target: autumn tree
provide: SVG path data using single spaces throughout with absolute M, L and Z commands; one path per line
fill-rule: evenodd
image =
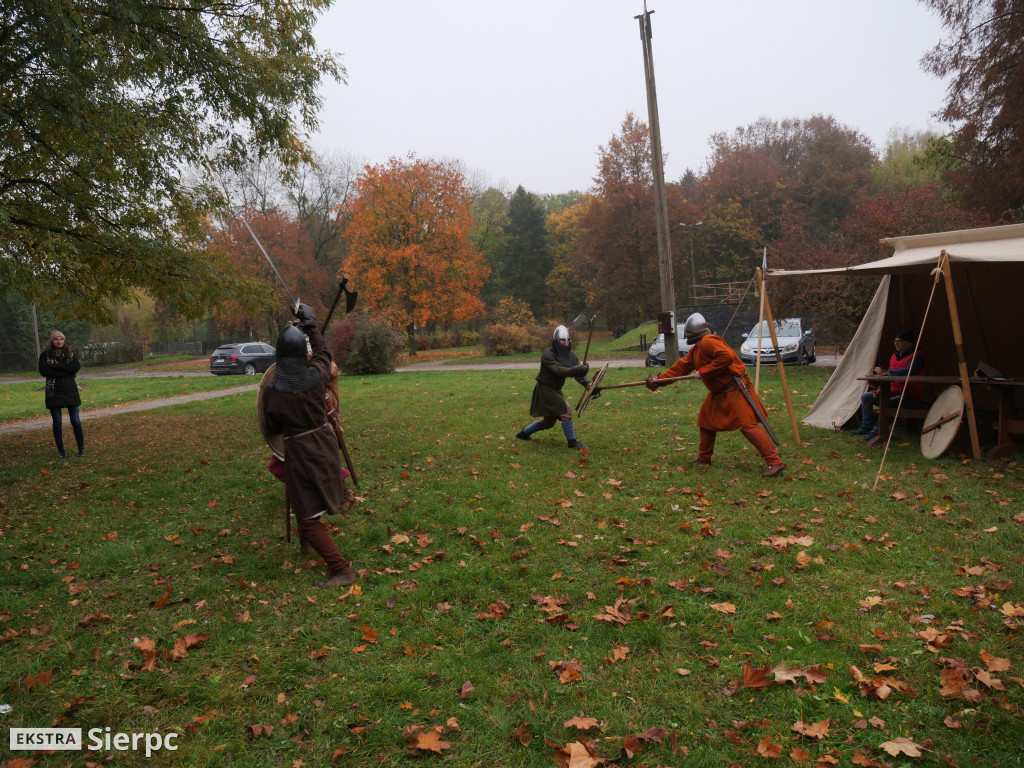
M 546 228 L 546 212 L 543 203 L 536 194 L 529 193 L 520 185 L 513 194 L 509 202 L 507 223 L 504 228 L 506 241 L 501 276 L 505 293 L 527 302 L 535 316 L 539 316 L 543 311 L 545 295 L 545 280 L 551 268 L 551 256 L 548 248 Z
M 197 314 L 232 287 L 214 278 L 201 229 L 207 211 L 219 201 L 211 186 L 183 184 L 182 166 L 232 165 L 248 154 L 275 154 L 292 164 L 304 155 L 303 134 L 316 128 L 322 78 L 338 78 L 344 73 L 331 54 L 317 51 L 312 29 L 329 0 L 226 0 L 171 3 L 148 0 L 90 3 L 73 0 L 23 0 L 4 4 L 0 17 L 0 198 L 0 294 L 16 286 L 32 301 L 46 307 L 70 299 L 69 312 L 83 318 L 109 318 L 114 304 L 128 300 L 133 289 L 142 288 L 161 301 Z
M 588 297 L 612 324 L 626 326 L 632 321 L 653 316 L 659 306 L 660 289 L 651 151 L 648 127 L 630 112 L 623 121 L 620 131 L 598 150 L 598 168 L 591 191 L 593 199 L 580 218 L 578 245 L 573 256 L 573 272 L 585 288 Z M 678 220 L 679 190 L 669 187 L 669 221 Z
M 950 142 L 935 146 L 947 155 L 947 176 L 956 187 L 962 190 L 964 207 L 983 209 L 995 219 L 1005 216 L 1020 218 L 1024 213 L 1024 101 L 1024 3 L 1019 0 L 919 0 L 938 13 L 950 39 L 941 42 L 924 58 L 925 69 L 941 78 L 949 78 L 946 105 L 940 116 L 958 126 Z
M 798 269 L 811 268 L 844 267 L 888 257 L 892 252 L 882 238 L 970 228 L 984 224 L 982 216 L 964 211 L 950 202 L 940 182 L 860 195 L 852 212 L 835 230 L 827 243 L 817 244 L 807 240 L 788 239 L 779 242 L 776 247 L 790 254 L 787 266 Z M 877 287 L 877 279 L 844 276 L 817 275 L 782 281 L 772 287 L 772 299 L 777 313 L 813 314 L 822 322 L 825 337 L 834 341 L 844 342 L 852 337 Z
M 505 254 L 508 240 L 506 230 L 509 222 L 508 215 L 509 202 L 507 197 L 498 187 L 488 187 L 481 192 L 474 194 L 471 207 L 472 223 L 470 230 L 470 240 L 473 247 L 482 253 L 490 273 L 481 291 L 481 298 L 489 310 L 497 305 L 500 300 L 506 296 L 505 285 L 502 275 Z
M 547 222 L 548 240 L 553 262 L 546 279 L 546 298 L 545 311 L 547 317 L 566 319 L 574 317 L 582 310 L 591 309 L 592 302 L 582 281 L 573 267 L 577 254 L 580 250 L 580 222 L 594 201 L 589 195 L 577 199 L 573 205 L 549 214 Z
M 906 129 L 892 129 L 880 159 L 871 169 L 872 182 L 870 186 L 872 191 L 888 191 L 893 192 L 914 187 L 920 187 L 942 180 L 940 171 L 927 160 L 930 144 L 940 136 L 932 131 L 919 131 L 913 132 Z
M 347 202 L 363 164 L 352 156 L 335 153 L 315 153 L 290 168 L 273 156 L 253 159 L 237 167 L 216 173 L 216 183 L 230 211 L 242 209 L 265 213 L 273 211 L 285 212 L 295 217 L 309 233 L 314 262 L 341 270 L 343 254 L 339 241 L 338 209 Z
M 484 312 L 479 293 L 489 271 L 480 252 L 470 244 L 471 203 L 469 190 L 456 162 L 420 160 L 411 155 L 407 159 L 392 158 L 385 164 L 368 166 L 356 183 L 353 197 L 341 212 L 349 219 L 344 234 L 348 249 L 347 269 L 359 277 L 362 301 L 368 311 L 380 314 L 408 334 L 410 354 L 415 354 L 415 329 L 429 324 L 468 321 Z
M 712 139 L 713 153 L 704 184 L 704 193 L 710 206 L 738 203 L 760 231 L 758 241 L 750 246 L 770 244 L 794 228 L 806 228 L 814 241 L 822 242 L 853 208 L 858 193 L 869 185 L 875 156 L 869 140 L 857 131 L 840 124 L 832 117 L 817 115 L 805 120 L 774 121 L 764 118 L 730 135 L 717 133 Z
M 300 164 L 297 169 L 286 177 L 285 188 L 289 202 L 299 220 L 309 233 L 315 262 L 342 271 L 344 263 L 344 252 L 340 239 L 341 228 L 336 219 L 338 210 L 344 207 L 354 190 L 355 182 L 365 164 L 350 155 L 329 152 L 315 154 L 310 162 Z
M 240 217 L 233 217 L 212 233 L 208 250 L 229 262 L 231 273 L 238 276 L 251 287 L 245 294 L 225 298 L 213 306 L 213 327 L 220 332 L 233 335 L 242 334 L 264 338 L 273 343 L 281 329 L 292 318 L 288 309 L 289 299 L 277 277 Z M 336 271 L 329 265 L 317 264 L 308 229 L 295 217 L 276 208 L 264 212 L 247 210 L 242 213 L 272 260 L 292 294 L 313 308 L 322 321 L 334 292 Z

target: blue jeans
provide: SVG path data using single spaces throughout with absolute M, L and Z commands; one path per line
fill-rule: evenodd
M 861 421 L 862 425 L 875 425 L 875 420 L 873 407 L 877 399 L 877 394 L 869 390 L 861 395 Z M 900 399 L 900 395 L 890 396 L 889 403 L 889 407 L 895 409 L 899 403 Z M 908 407 L 915 407 L 915 401 L 907 395 L 904 399 L 904 404 Z
M 84 434 L 81 423 L 78 406 L 67 407 L 68 414 L 74 433 L 78 449 L 81 450 L 84 448 Z M 56 446 L 60 452 L 64 451 L 62 424 L 62 408 L 51 408 L 52 425 L 54 438 Z

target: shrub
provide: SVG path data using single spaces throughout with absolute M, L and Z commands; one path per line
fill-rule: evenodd
M 534 325 L 529 328 L 529 332 L 533 343 L 533 349 L 541 350 L 552 345 L 553 328 L 548 326 Z
M 485 329 L 482 335 L 482 339 L 486 353 L 490 355 L 502 356 L 529 351 L 534 348 L 533 340 L 528 329 L 520 326 L 505 324 L 494 324 Z
M 490 316 L 493 323 L 497 325 L 508 325 L 525 327 L 537 323 L 535 318 L 526 302 L 513 297 L 507 297 L 500 300 L 496 307 L 491 311 Z
M 350 316 L 337 326 L 334 336 L 334 351 L 335 361 L 344 373 L 356 375 L 389 373 L 395 371 L 397 359 L 405 347 L 405 337 L 391 328 L 387 323 L 365 314 Z
M 424 334 L 416 334 L 414 338 L 415 346 L 418 351 L 424 351 L 436 347 L 436 339 L 430 335 Z
M 469 330 L 464 331 L 456 330 L 443 333 L 438 339 L 437 348 L 448 349 L 462 347 L 471 347 L 480 343 L 480 333 Z

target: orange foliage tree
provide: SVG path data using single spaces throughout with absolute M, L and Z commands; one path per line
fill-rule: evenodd
M 417 160 L 412 154 L 404 159 L 392 157 L 386 164 L 367 166 L 357 181 L 353 198 L 339 210 L 348 221 L 344 234 L 348 246 L 347 271 L 359 280 L 362 300 L 367 310 L 380 315 L 408 333 L 410 354 L 415 354 L 415 328 L 466 321 L 481 316 L 485 307 L 478 294 L 489 272 L 481 253 L 470 244 L 471 202 L 469 186 L 454 162 Z
M 581 252 L 580 239 L 580 221 L 587 213 L 594 200 L 590 195 L 583 195 L 568 207 L 548 215 L 547 224 L 549 247 L 553 260 L 553 265 L 546 278 L 546 312 L 549 317 L 565 321 L 586 309 L 594 309 L 592 297 L 588 296 L 584 282 L 573 266 L 577 253 Z
M 249 290 L 241 296 L 229 298 L 213 309 L 213 328 L 229 335 L 243 334 L 264 338 L 273 344 L 281 328 L 292 318 L 288 309 L 289 299 L 276 276 L 242 221 L 237 217 L 227 221 L 223 227 L 212 233 L 208 250 L 228 258 L 234 276 L 248 282 Z M 322 320 L 336 287 L 334 270 L 330 266 L 317 264 L 314 255 L 314 247 L 308 231 L 299 220 L 275 207 L 263 212 L 247 210 L 243 214 L 278 269 L 286 285 L 296 297 L 313 308 Z
M 607 145 L 600 147 L 598 168 L 590 198 L 578 221 L 578 235 L 574 249 L 572 268 L 577 280 L 584 286 L 588 298 L 612 324 L 625 326 L 633 321 L 652 317 L 660 305 L 660 279 L 656 225 L 654 206 L 652 158 L 648 127 L 630 112 L 623 121 L 620 133 L 613 136 Z M 678 185 L 672 185 L 667 189 L 670 221 L 679 221 L 681 201 Z

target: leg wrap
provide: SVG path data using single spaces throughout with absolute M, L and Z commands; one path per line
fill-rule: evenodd
M 522 434 L 529 436 L 535 433 L 544 429 L 549 428 L 544 426 L 544 420 L 538 420 L 529 425 L 522 430 Z
M 336 574 L 351 563 L 342 556 L 332 536 L 319 519 L 298 520 L 299 534 L 302 540 L 309 543 L 324 560 L 329 574 Z

